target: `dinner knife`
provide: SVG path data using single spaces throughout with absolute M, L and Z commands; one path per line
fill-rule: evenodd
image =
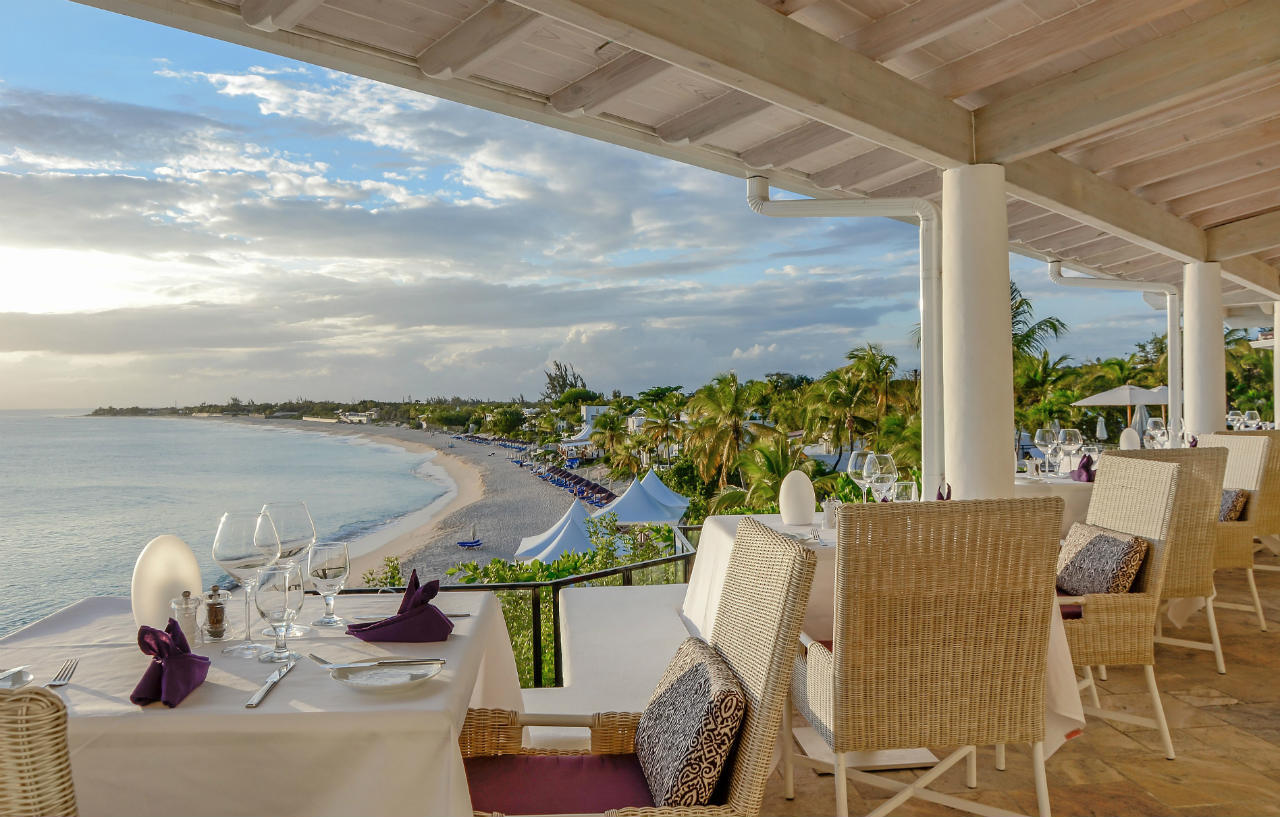
M 364 661 L 342 662 L 329 662 L 325 661 L 315 654 L 309 654 L 310 658 L 327 670 L 355 668 L 367 668 L 438 664 L 446 664 L 445 659 L 435 658 L 403 659 L 369 659 Z
M 1 672 L 0 673 L 0 681 L 6 680 L 12 676 L 28 668 L 31 665 L 23 665 Z
M 261 688 L 255 692 L 253 696 L 245 703 L 245 708 L 256 708 L 268 694 L 279 682 L 283 677 L 291 671 L 297 662 L 297 658 L 290 661 L 270 675 Z

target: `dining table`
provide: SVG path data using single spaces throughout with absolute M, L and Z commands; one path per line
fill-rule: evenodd
M 1020 475 L 1015 476 L 1013 495 L 1017 498 L 1052 496 L 1060 497 L 1065 502 L 1061 523 L 1060 538 L 1065 538 L 1073 523 L 1085 521 L 1094 483 L 1073 480 L 1070 476 L 1056 474 L 1036 476 Z
M 682 610 L 686 626 L 694 634 L 706 636 L 712 632 L 738 524 L 744 515 L 708 516 L 704 523 Z M 1055 603 L 1050 620 L 1045 686 L 1045 753 L 1050 755 L 1083 730 L 1085 721 L 1074 668 L 1061 615 Z M 834 627 L 836 549 L 836 529 L 823 527 L 819 513 L 815 523 L 807 525 L 784 525 L 778 514 L 752 514 L 751 518 L 812 548 L 817 559 L 803 627 L 804 633 L 815 640 L 830 640 Z
M 446 640 L 426 643 L 368 643 L 346 634 L 343 628 L 312 628 L 307 635 L 288 641 L 291 649 L 335 663 L 391 656 L 445 659 L 442 672 L 407 689 L 369 691 L 342 685 L 315 661 L 303 657 L 256 709 L 244 704 L 279 665 L 222 655 L 222 649 L 242 636 L 245 626 L 239 600 L 228 606 L 229 634 L 225 642 L 195 643 L 192 651 L 212 659 L 207 679 L 173 709 L 159 702 L 140 708 L 129 696 L 152 659 L 140 651 L 129 598 L 89 597 L 0 639 L 0 668 L 29 664 L 38 684 L 46 681 L 65 658 L 79 659 L 72 682 L 54 689 L 66 703 L 72 773 L 81 815 L 308 815 L 470 815 L 472 810 L 458 739 L 469 707 L 523 708 L 515 662 L 500 606 L 491 592 L 443 592 L 434 601 L 456 624 Z M 395 614 L 401 594 L 349 594 L 338 597 L 337 614 L 362 618 Z M 297 621 L 305 624 L 323 615 L 322 599 L 308 595 Z

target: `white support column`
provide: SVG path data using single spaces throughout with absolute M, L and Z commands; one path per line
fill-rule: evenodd
M 954 499 L 1012 497 L 1014 472 L 1014 408 L 1007 223 L 1004 168 L 997 164 L 963 166 L 943 172 L 942 261 L 942 344 L 946 479 L 952 486 Z
M 1225 430 L 1226 398 L 1224 328 L 1221 288 L 1222 283 L 1221 264 L 1214 262 L 1197 262 L 1184 265 L 1184 399 L 1186 428 L 1191 433 L 1197 435 Z

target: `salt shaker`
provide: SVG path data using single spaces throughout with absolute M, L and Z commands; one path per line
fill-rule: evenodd
M 176 598 L 171 601 L 172 616 L 177 622 L 180 628 L 190 643 L 195 644 L 200 642 L 200 632 L 198 622 L 198 613 L 201 603 L 201 597 L 193 597 L 190 590 L 183 590 L 181 598 Z
M 226 618 L 227 606 L 231 594 L 215 584 L 205 596 L 206 623 L 204 631 L 208 641 L 220 641 L 225 637 L 227 620 Z
M 834 529 L 836 526 L 838 510 L 842 503 L 838 500 L 829 498 L 822 501 L 823 515 L 823 527 L 826 529 Z

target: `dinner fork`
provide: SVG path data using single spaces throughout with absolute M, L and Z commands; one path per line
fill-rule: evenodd
M 59 687 L 67 684 L 74 673 L 78 665 L 78 659 L 73 658 L 65 660 L 55 675 L 45 686 L 48 687 Z

